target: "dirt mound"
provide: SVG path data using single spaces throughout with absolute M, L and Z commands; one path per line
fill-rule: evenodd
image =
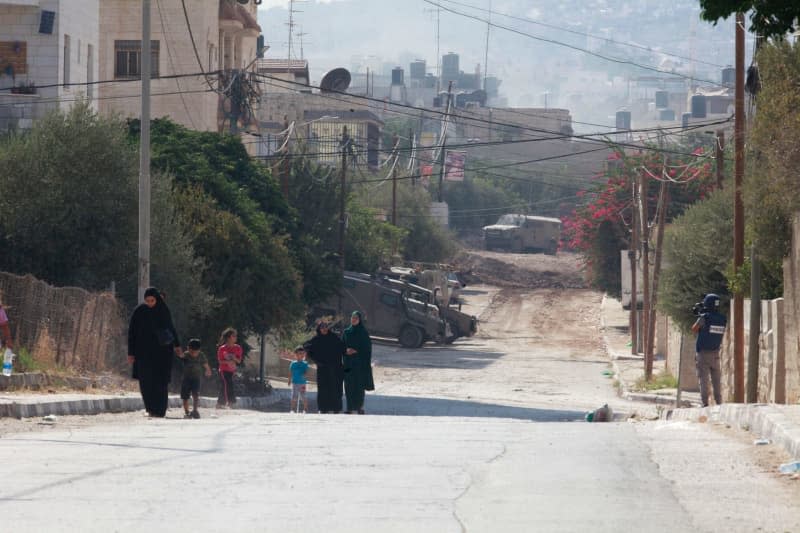
M 464 280 L 467 284 L 480 283 L 509 288 L 586 288 L 578 254 L 562 253 L 557 255 L 500 253 L 480 250 L 467 250 L 456 257 L 454 263 L 463 274 Z

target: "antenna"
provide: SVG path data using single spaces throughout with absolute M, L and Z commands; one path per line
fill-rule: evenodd
M 486 34 L 485 53 L 485 58 L 483 67 L 484 69 L 483 84 L 482 86 L 484 91 L 486 91 L 486 81 L 488 74 L 488 58 L 489 48 L 490 34 L 492 13 L 492 0 L 489 0 L 489 4 L 487 26 Z
M 303 31 L 302 26 L 300 26 L 300 31 L 297 35 L 297 36 L 300 40 L 300 60 L 304 59 L 304 41 L 303 37 L 310 35 L 309 33 Z
M 327 73 L 322 79 L 320 83 L 320 92 L 345 92 L 349 86 L 351 80 L 351 76 L 348 70 L 344 68 L 335 68 Z
M 294 14 L 302 12 L 294 9 L 295 2 L 302 0 L 289 0 L 288 16 L 289 15 L 288 23 L 284 23 L 288 26 L 287 64 L 287 75 L 291 80 L 291 66 L 293 38 L 293 30 L 295 26 L 294 18 Z
M 424 11 L 429 13 L 436 12 L 436 69 L 437 85 L 436 89 L 437 95 L 441 90 L 441 68 L 440 64 L 441 60 L 440 49 L 440 20 L 441 6 L 437 4 L 435 9 L 425 9 Z

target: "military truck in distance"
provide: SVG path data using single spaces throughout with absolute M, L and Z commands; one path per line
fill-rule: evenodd
M 449 333 L 447 325 L 439 315 L 438 307 L 423 300 L 426 289 L 420 287 L 421 292 L 417 293 L 395 280 L 382 279 L 365 274 L 353 272 L 345 272 L 342 283 L 341 295 L 343 312 L 347 315 L 354 310 L 361 310 L 364 314 L 367 328 L 372 336 L 394 338 L 405 348 L 417 348 L 429 340 L 441 343 L 445 342 Z M 336 315 L 340 296 L 336 294 L 312 310 L 312 316 L 319 317 L 329 315 Z
M 561 220 L 554 218 L 517 214 L 505 214 L 500 217 L 497 223 L 483 228 L 485 248 L 489 250 L 496 249 L 503 249 L 515 252 L 535 251 L 555 255 L 557 251 L 561 228 Z

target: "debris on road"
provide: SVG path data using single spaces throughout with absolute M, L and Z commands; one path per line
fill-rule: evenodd
M 793 461 L 793 462 L 781 464 L 779 468 L 780 473 L 785 474 L 795 474 L 800 473 L 800 461 Z
M 611 408 L 606 403 L 604 406 L 597 409 L 586 414 L 585 420 L 588 422 L 607 422 L 612 421 L 613 417 L 613 412 Z
M 757 446 L 762 445 L 767 445 L 771 444 L 771 440 L 769 439 L 761 438 L 763 439 L 758 439 L 754 440 L 753 444 Z

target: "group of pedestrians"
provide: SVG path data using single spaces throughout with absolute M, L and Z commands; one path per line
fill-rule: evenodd
M 341 338 L 331 330 L 328 322 L 322 320 L 318 323 L 314 337 L 302 347 L 308 357 L 317 365 L 317 398 L 318 410 L 322 413 L 342 413 L 342 390 L 343 384 L 346 401 L 346 413 L 355 413 L 364 414 L 365 391 L 375 390 L 371 362 L 372 346 L 368 331 L 363 323 L 363 314 L 359 311 L 354 311 L 350 318 L 350 326 L 344 330 Z M 293 386 L 293 405 L 296 403 L 294 385 Z
M 132 377 L 138 381 L 146 412 L 151 417 L 165 417 L 168 406 L 168 388 L 172 377 L 173 353 L 183 361 L 183 376 L 181 386 L 181 396 L 186 418 L 200 418 L 198 407 L 200 386 L 203 376 L 210 377 L 212 373 L 208 360 L 201 350 L 201 340 L 194 338 L 188 341 L 186 351 L 182 350 L 179 337 L 173 323 L 170 311 L 160 292 L 152 287 L 144 291 L 144 302 L 135 309 L 130 320 L 128 334 L 128 361 L 132 368 Z M 233 385 L 233 377 L 237 364 L 241 363 L 243 351 L 237 343 L 237 331 L 231 327 L 222 332 L 217 352 L 220 391 L 217 408 L 231 407 L 236 401 Z M 192 411 L 188 410 L 190 397 L 192 401 Z
M 128 361 L 132 367 L 132 375 L 138 382 L 147 414 L 152 417 L 165 417 L 168 405 L 168 390 L 172 375 L 173 354 L 182 360 L 184 367 L 181 394 L 186 418 L 199 418 L 198 405 L 200 386 L 203 376 L 210 377 L 212 373 L 208 360 L 200 349 L 200 339 L 190 339 L 184 352 L 167 304 L 158 289 L 150 287 L 144 293 L 144 302 L 135 308 L 130 320 L 128 335 Z M 365 391 L 374 390 L 371 362 L 372 348 L 370 337 L 363 323 L 363 313 L 356 311 L 351 314 L 349 327 L 345 329 L 341 337 L 332 331 L 328 322 L 320 321 L 312 339 L 295 350 L 294 375 L 290 380 L 293 391 L 293 406 L 300 400 L 307 411 L 305 374 L 309 366 L 305 363 L 306 355 L 317 366 L 318 410 L 322 413 L 339 413 L 343 411 L 342 396 L 343 386 L 346 399 L 346 412 L 364 414 Z M 243 350 L 237 342 L 237 330 L 229 327 L 222 332 L 217 352 L 220 389 L 217 408 L 228 408 L 236 403 L 233 378 L 237 365 L 242 362 Z M 192 411 L 188 408 L 192 398 Z

